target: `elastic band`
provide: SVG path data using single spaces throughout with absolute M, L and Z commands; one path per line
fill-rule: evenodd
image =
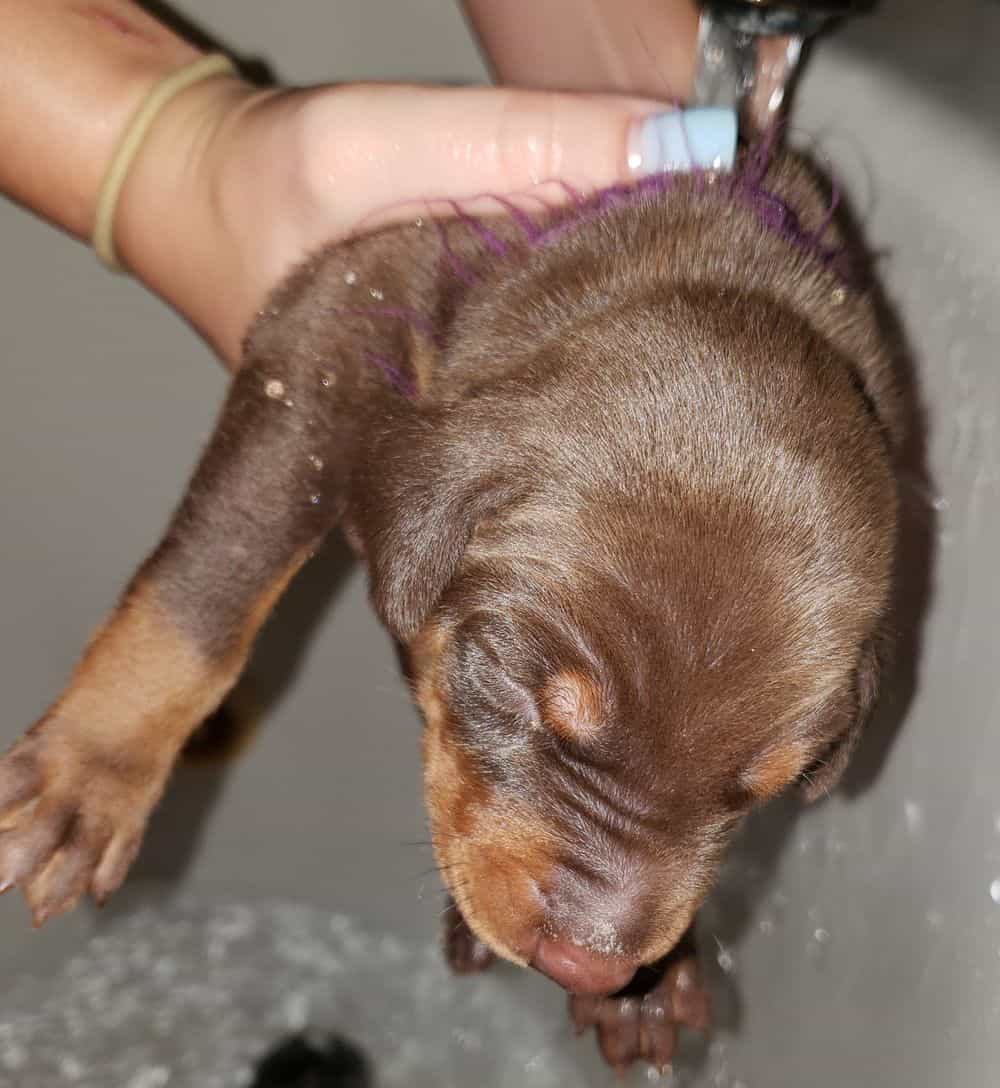
M 124 271 L 116 259 L 113 234 L 114 217 L 120 192 L 131 165 L 151 126 L 164 107 L 179 93 L 196 82 L 221 74 L 237 72 L 234 63 L 223 54 L 211 54 L 202 57 L 167 76 L 154 86 L 128 123 L 117 146 L 99 191 L 92 237 L 92 244 L 98 258 L 110 271 Z

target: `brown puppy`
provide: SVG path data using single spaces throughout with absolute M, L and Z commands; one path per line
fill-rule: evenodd
M 64 694 L 0 765 L 0 884 L 22 886 L 38 921 L 70 907 L 88 889 L 100 901 L 121 883 L 180 746 L 238 677 L 257 629 L 295 571 L 339 522 L 368 565 L 375 608 L 407 651 L 412 682 L 425 719 L 425 795 L 441 873 L 457 904 L 451 957 L 459 967 L 482 967 L 494 954 L 541 969 L 573 993 L 578 1024 L 596 1023 L 611 1062 L 670 1060 L 676 1021 L 703 1027 L 708 1010 L 682 939 L 713 880 L 725 845 L 749 809 L 798 781 L 812 798 L 836 783 L 873 701 L 893 557 L 896 497 L 892 458 L 902 430 L 889 364 L 869 297 L 839 277 L 829 249 L 841 244 L 816 183 L 798 162 L 780 157 L 767 170 L 754 159 L 736 179 L 678 178 L 561 211 L 539 224 L 519 214 L 488 226 L 463 219 L 391 230 L 317 255 L 280 288 L 252 331 L 216 432 L 167 534 L 91 644 Z M 601 1000 L 653 963 L 668 968 L 644 999 Z

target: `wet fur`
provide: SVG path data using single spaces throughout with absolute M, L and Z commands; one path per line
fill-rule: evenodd
M 214 436 L 171 526 L 53 708 L 0 764 L 0 883 L 22 885 L 39 919 L 68 908 L 88 889 L 101 898 L 119 884 L 179 747 L 237 678 L 255 633 L 292 574 L 338 524 L 368 565 L 374 608 L 407 651 L 414 692 L 424 714 L 426 795 L 440 868 L 475 936 L 497 954 L 524 963 L 538 932 L 558 932 L 598 953 L 656 962 L 679 941 L 711 884 L 724 846 L 748 809 L 796 782 L 811 799 L 835 785 L 875 698 L 893 561 L 896 495 L 893 462 L 902 434 L 892 367 L 867 289 L 846 284 L 822 254 L 763 226 L 755 211 L 701 177 L 588 214 L 563 210 L 567 225 L 538 246 L 513 218 L 496 221 L 488 237 L 458 219 L 440 231 L 431 224 L 393 229 L 318 253 L 280 286 L 253 328 Z M 842 245 L 821 185 L 799 161 L 783 156 L 771 164 L 766 183 L 828 247 Z

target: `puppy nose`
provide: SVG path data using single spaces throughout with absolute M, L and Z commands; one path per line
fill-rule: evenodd
M 638 968 L 636 963 L 619 956 L 598 954 L 562 938 L 542 936 L 539 940 L 532 959 L 532 965 L 568 991 L 577 994 L 607 995 L 622 989 L 632 978 Z

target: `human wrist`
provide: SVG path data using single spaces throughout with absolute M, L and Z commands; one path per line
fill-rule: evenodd
M 228 328 L 228 314 L 240 304 L 244 275 L 241 232 L 248 228 L 248 221 L 233 216 L 228 197 L 229 164 L 245 118 L 259 98 L 275 92 L 261 91 L 235 76 L 222 75 L 188 86 L 165 105 L 145 136 L 127 173 L 115 211 L 113 231 L 116 254 L 128 271 L 183 316 L 231 362 L 234 350 Z

